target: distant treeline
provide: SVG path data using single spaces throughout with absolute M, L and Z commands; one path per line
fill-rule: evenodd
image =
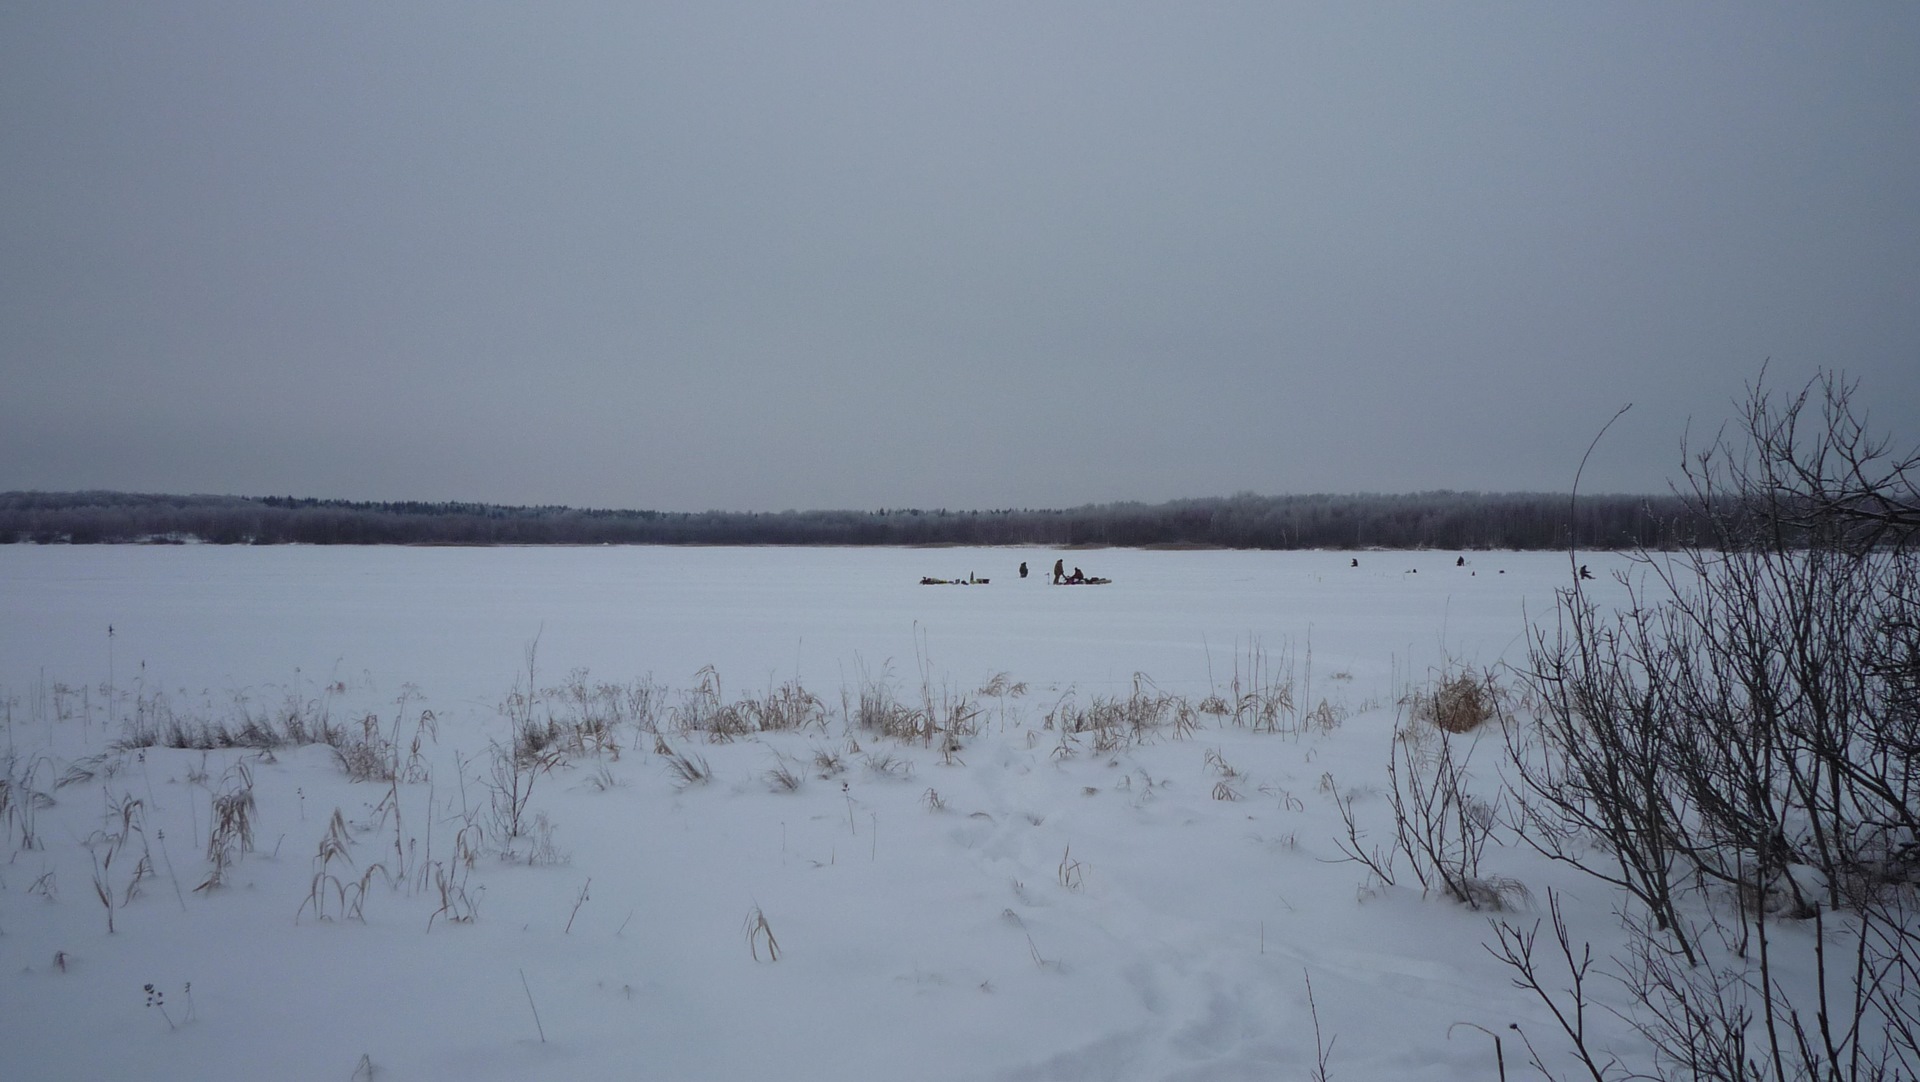
M 1573 507 L 1565 494 L 1436 492 L 1406 495 L 1231 496 L 1158 503 L 1110 503 L 1060 510 L 923 510 L 740 512 L 623 511 L 462 503 L 364 502 L 282 497 L 180 496 L 101 492 L 67 493 L 0 493 L 0 543 L 435 544 L 468 545 L 611 544 L 1184 546 L 1273 549 L 1326 548 L 1556 549 L 1573 543 L 1586 548 L 1670 547 L 1694 536 L 1692 513 L 1678 498 L 1616 495 L 1582 496 Z

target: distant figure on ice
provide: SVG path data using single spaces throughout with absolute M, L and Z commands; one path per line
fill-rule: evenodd
M 1456 562 L 1456 567 L 1464 567 L 1465 563 L 1464 556 L 1458 556 Z
M 1587 565 L 1581 565 L 1579 569 L 1579 578 L 1583 580 L 1589 580 L 1593 578 Z
M 1351 560 L 1350 567 L 1356 568 L 1359 566 L 1358 562 L 1357 557 Z
M 1087 580 L 1082 570 L 1076 566 L 1073 570 L 1072 574 L 1066 581 L 1070 584 L 1085 584 Z
M 1064 562 L 1063 559 L 1057 559 L 1052 572 L 1053 576 L 1052 580 L 1054 584 L 1062 584 L 1065 580 Z
M 1020 563 L 1018 571 L 1020 578 L 1025 579 L 1029 576 L 1029 569 L 1027 563 L 1023 561 Z

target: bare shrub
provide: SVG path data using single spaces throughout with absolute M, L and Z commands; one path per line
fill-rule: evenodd
M 1661 1077 L 1725 1080 L 1757 1078 L 1911 1079 L 1920 1054 L 1920 859 L 1920 478 L 1920 450 L 1896 457 L 1866 432 L 1850 401 L 1852 386 L 1828 375 L 1783 402 L 1753 387 L 1735 438 L 1721 437 L 1685 464 L 1688 510 L 1701 532 L 1677 553 L 1637 552 L 1638 573 L 1618 579 L 1627 603 L 1604 611 L 1575 575 L 1559 596 L 1556 627 L 1535 633 L 1528 675 L 1541 714 L 1535 727 L 1507 718 L 1509 758 L 1524 790 L 1519 819 L 1529 844 L 1628 892 L 1631 942 L 1618 975 L 1634 1001 L 1629 1017 L 1654 1049 Z M 1815 934 L 1780 936 L 1777 921 L 1811 919 Z M 1559 1013 L 1566 1002 L 1534 983 L 1534 991 Z M 1806 983 L 1780 979 L 1788 968 L 1810 975 Z
M 524 835 L 530 801 L 539 777 L 561 765 L 565 757 L 555 749 L 530 751 L 518 746 L 509 748 L 496 741 L 490 744 L 491 752 L 489 774 L 483 783 L 488 791 L 495 834 L 504 846 Z
M 1455 734 L 1409 725 L 1396 730 L 1388 760 L 1388 783 L 1385 791 L 1394 832 L 1390 847 L 1369 846 L 1353 809 L 1353 793 L 1334 795 L 1345 829 L 1345 840 L 1335 839 L 1346 860 L 1362 864 L 1384 883 L 1394 884 L 1397 861 L 1402 857 L 1425 894 L 1436 890 L 1473 909 L 1500 909 L 1526 894 L 1519 882 L 1481 874 L 1481 857 L 1498 819 L 1494 807 L 1472 794 L 1468 767 L 1478 741 L 1457 748 Z
M 619 693 L 620 709 L 625 720 L 639 731 L 650 733 L 658 731 L 659 718 L 664 707 L 664 689 L 649 678 L 642 678 L 622 686 Z
M 1541 996 L 1592 1082 L 1606 1082 L 1625 1073 L 1617 1060 L 1595 1048 L 1587 1036 L 1586 1013 L 1589 1002 L 1593 962 L 1590 945 L 1583 943 L 1576 949 L 1556 892 L 1548 891 L 1548 903 L 1560 966 L 1565 970 L 1566 978 L 1552 977 L 1543 971 L 1535 950 L 1541 923 L 1538 919 L 1528 928 L 1497 919 L 1492 924 L 1498 946 L 1485 946 L 1493 956 L 1514 971 L 1514 984 Z M 1546 1079 L 1556 1078 L 1524 1030 L 1514 1026 L 1530 1056 L 1530 1065 Z
M 557 826 L 545 812 L 534 813 L 530 827 L 527 860 L 528 865 L 558 865 L 567 863 L 571 857 L 554 842 Z
M 1008 673 L 998 672 L 977 690 L 973 692 L 973 698 L 995 700 L 997 708 L 997 715 L 1003 730 L 1008 716 L 1008 701 L 1026 695 L 1029 689 L 1027 683 L 1014 681 Z
M 490 741 L 490 762 L 487 776 L 482 781 L 488 792 L 492 831 L 504 850 L 524 834 L 527 828 L 530 799 L 540 776 L 564 764 L 566 752 L 552 740 L 554 729 L 538 720 L 542 715 L 542 696 L 537 693 L 537 637 L 526 649 L 526 675 L 498 708 L 508 723 L 509 742 Z

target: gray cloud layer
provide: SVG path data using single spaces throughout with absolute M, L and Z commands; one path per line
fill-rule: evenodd
M 0 488 L 105 488 L 728 509 L 1052 505 L 1235 492 L 1566 488 L 1586 442 L 1620 404 L 1636 403 L 1589 467 L 1594 489 L 1659 491 L 1674 474 L 1683 430 L 1715 427 L 1769 356 L 1773 383 L 1795 387 L 1821 365 L 1858 375 L 1878 422 L 1912 440 L 1920 411 L 1920 11 L 1912 5 L 833 4 L 60 4 L 8 5 L 0 20 Z

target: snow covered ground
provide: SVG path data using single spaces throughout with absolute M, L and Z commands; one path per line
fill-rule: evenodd
M 1494 670 L 1524 660 L 1528 616 L 1550 622 L 1567 554 L 1358 553 L 1163 552 L 1017 549 L 0 547 L 0 686 L 13 806 L 0 862 L 0 1077 L 187 1079 L 1165 1079 L 1310 1078 L 1322 1056 L 1333 1079 L 1494 1079 L 1494 1031 L 1519 1077 L 1518 1022 L 1558 1069 L 1569 1066 L 1545 1008 L 1487 952 L 1490 917 L 1341 860 L 1339 793 L 1371 829 L 1383 828 L 1385 766 L 1405 700 L 1451 666 Z M 598 754 L 573 754 L 533 779 L 519 838 L 497 829 L 493 786 L 533 644 L 534 717 L 581 717 L 599 687 L 654 688 L 662 741 L 623 723 Z M 326 744 L 258 750 L 117 749 L 128 724 L 165 716 L 233 725 L 292 712 L 396 737 L 400 781 L 351 781 Z M 1211 712 L 1110 745 L 1047 720 L 1102 703 L 1165 695 L 1188 705 L 1286 689 L 1294 705 L 1268 733 Z M 1531 892 L 1505 919 L 1530 927 L 1551 887 L 1599 957 L 1621 944 L 1610 891 L 1495 834 L 1484 867 Z M 821 701 L 823 722 L 719 743 L 674 726 L 703 703 L 766 702 L 794 685 Z M 893 740 L 852 724 L 861 694 L 978 713 L 960 740 Z M 208 889 L 221 800 L 250 792 L 250 851 L 227 831 L 230 864 Z M 1617 601 L 1619 557 L 1585 553 L 1599 601 Z M 1044 577 L 1058 556 L 1113 585 L 1056 589 Z M 1597 1043 L 1639 1056 L 1624 1023 L 1596 1010 Z M 1498 784 L 1498 731 L 1473 752 L 1476 784 Z M 711 767 L 708 780 L 686 785 L 662 748 Z M 973 574 L 987 585 L 918 585 Z

